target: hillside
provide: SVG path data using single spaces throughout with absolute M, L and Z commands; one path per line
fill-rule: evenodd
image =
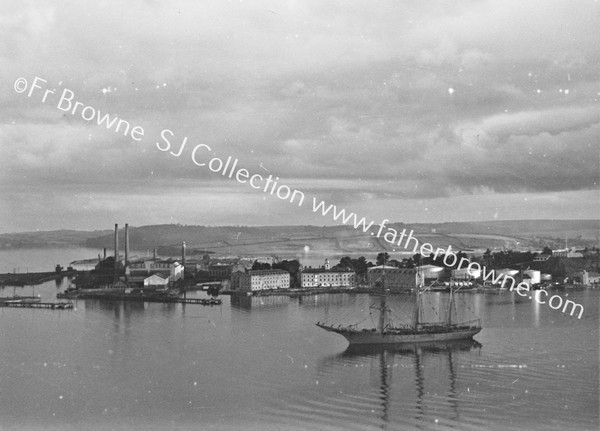
M 0 249 L 40 248 L 70 247 L 77 246 L 84 244 L 88 239 L 95 238 L 109 234 L 111 230 L 82 231 L 70 230 L 57 230 L 55 231 L 41 231 L 16 233 L 0 234 Z
M 303 252 L 307 246 L 312 252 L 324 254 L 359 253 L 379 251 L 407 251 L 400 247 L 394 247 L 382 240 L 348 226 L 264 226 L 258 227 L 232 226 L 152 225 L 154 226 L 130 227 L 130 249 L 135 250 L 151 250 L 158 247 L 160 254 L 177 253 L 185 240 L 190 254 L 209 252 L 220 254 L 277 255 L 291 255 Z M 566 235 L 570 246 L 587 247 L 596 246 L 600 222 L 592 220 L 537 220 L 533 221 L 498 221 L 404 225 L 400 223 L 388 225 L 399 231 L 412 229 L 420 242 L 429 242 L 435 247 L 447 248 L 449 244 L 455 249 L 508 249 L 539 250 L 546 246 L 563 249 Z M 35 248 L 65 246 L 84 246 L 94 248 L 113 248 L 113 232 L 109 230 L 87 232 L 83 231 L 61 230 L 59 231 L 6 234 L 0 235 L 0 248 Z M 120 229 L 120 244 L 124 245 L 124 231 Z
M 400 247 L 395 247 L 382 240 L 347 226 L 267 226 L 261 227 L 231 226 L 217 227 L 170 225 L 160 225 L 130 228 L 130 248 L 140 250 L 158 248 L 162 253 L 178 251 L 182 241 L 186 241 L 190 253 L 202 253 L 206 251 L 222 254 L 273 254 L 284 255 L 300 253 L 307 247 L 315 253 L 328 254 L 352 253 L 380 251 L 407 251 Z M 515 221 L 509 222 L 452 223 L 404 225 L 399 223 L 389 225 L 399 232 L 403 229 L 413 229 L 419 241 L 431 243 L 435 247 L 447 248 L 449 244 L 455 249 L 473 249 L 484 250 L 488 247 L 494 249 L 542 249 L 545 245 L 554 248 L 564 248 L 564 237 L 568 236 L 570 246 L 595 246 L 599 225 L 598 221 Z M 113 234 L 87 239 L 86 245 L 90 247 L 112 247 Z

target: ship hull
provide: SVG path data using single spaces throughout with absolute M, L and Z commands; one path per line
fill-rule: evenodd
M 350 331 L 322 325 L 317 325 L 320 327 L 331 332 L 334 332 L 344 336 L 351 345 L 392 345 L 429 342 L 445 341 L 469 339 L 481 331 L 481 328 L 477 327 L 460 328 L 442 331 L 428 331 L 397 334 L 393 333 L 383 333 L 371 331 Z

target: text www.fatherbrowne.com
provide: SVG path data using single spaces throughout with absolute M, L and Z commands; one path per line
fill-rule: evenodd
M 160 139 L 155 142 L 156 149 L 178 158 L 187 151 L 196 166 L 206 167 L 212 172 L 231 179 L 300 207 L 305 204 L 305 193 L 281 183 L 280 178 L 271 174 L 253 173 L 248 169 L 239 166 L 239 160 L 231 156 L 226 158 L 216 156 L 211 147 L 205 144 L 196 145 L 189 151 L 192 146 L 187 146 L 188 138 L 186 135 L 174 145 L 175 132 L 169 129 L 163 129 L 160 133 Z M 74 91 L 63 87 L 59 97 L 57 88 L 48 88 L 46 79 L 35 76 L 30 86 L 26 78 L 19 77 L 14 83 L 14 88 L 17 93 L 26 93 L 28 98 L 37 97 L 43 103 L 56 101 L 56 108 L 64 112 L 79 116 L 84 120 L 98 125 L 139 142 L 146 136 L 142 126 L 132 126 L 130 122 L 96 109 L 77 100 Z M 354 213 L 312 197 L 312 211 L 324 217 L 329 216 L 334 220 L 381 239 L 395 247 L 400 247 L 425 256 L 434 255 L 434 260 L 443 255 L 443 263 L 449 267 L 454 267 L 459 259 L 450 246 L 445 250 L 439 247 L 434 251 L 434 247 L 429 243 L 420 243 L 412 229 L 407 233 L 405 228 L 400 232 L 386 225 L 390 220 L 385 218 L 378 224 Z M 469 275 L 482 274 L 482 280 L 503 287 L 510 281 L 510 291 L 516 290 L 518 295 L 531 299 L 540 304 L 547 304 L 551 309 L 577 315 L 578 319 L 582 317 L 584 310 L 583 306 L 570 300 L 565 300 L 559 295 L 554 295 L 545 301 L 549 293 L 544 290 L 530 292 L 530 285 L 523 282 L 517 283 L 516 279 L 506 274 L 496 275 L 494 270 L 488 271 L 486 267 L 463 257 L 458 263 L 457 270 L 466 266 Z
M 496 274 L 495 270 L 490 270 L 476 262 L 471 262 L 468 258 L 462 257 L 458 262 L 458 257 L 452 250 L 451 244 L 445 249 L 438 247 L 434 252 L 434 247 L 429 243 L 420 243 L 412 229 L 407 233 L 405 228 L 400 232 L 393 228 L 385 225 L 391 220 L 385 219 L 376 226 L 376 232 L 371 230 L 375 221 L 367 222 L 364 217 L 359 218 L 353 213 L 347 213 L 344 209 L 338 210 L 335 205 L 327 205 L 322 201 L 317 204 L 313 199 L 313 208 L 315 212 L 319 210 L 324 217 L 331 212 L 333 220 L 340 221 L 344 224 L 348 224 L 351 220 L 355 229 L 361 228 L 364 233 L 368 233 L 380 239 L 383 232 L 383 240 L 391 245 L 409 250 L 425 257 L 433 256 L 434 260 L 443 256 L 443 262 L 446 266 L 458 269 L 466 268 L 469 275 L 473 276 L 482 275 L 482 281 L 502 287 L 510 283 L 509 291 L 515 290 L 518 295 L 531 299 L 540 304 L 547 304 L 552 310 L 560 310 L 564 313 L 570 311 L 571 316 L 577 313 L 578 320 L 582 317 L 584 310 L 582 305 L 570 300 L 565 300 L 559 295 L 553 295 L 546 301 L 548 293 L 545 289 L 531 292 L 529 283 L 522 282 L 518 283 L 514 277 L 504 274 Z

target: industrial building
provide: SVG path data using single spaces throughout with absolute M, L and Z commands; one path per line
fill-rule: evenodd
M 427 282 L 434 281 L 439 279 L 443 279 L 446 275 L 446 271 L 444 267 L 433 265 L 423 265 L 419 267 L 418 266 L 417 271 L 421 272 L 422 275 L 426 283 Z
M 368 282 L 371 287 L 380 287 L 385 283 L 385 287 L 391 291 L 396 291 L 411 290 L 424 283 L 423 273 L 414 268 L 400 268 L 384 265 L 368 268 L 367 278 Z
M 156 258 L 148 258 L 135 261 L 129 262 L 126 268 L 125 273 L 128 281 L 135 284 L 144 285 L 145 287 L 152 286 L 156 287 L 161 286 L 171 285 L 178 280 L 183 279 L 184 267 L 178 261 L 170 259 L 164 260 Z M 157 278 L 153 275 L 159 275 L 163 281 L 161 281 Z

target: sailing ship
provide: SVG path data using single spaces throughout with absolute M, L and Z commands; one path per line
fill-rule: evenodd
M 416 343 L 445 341 L 469 339 L 481 331 L 481 324 L 480 319 L 463 322 L 454 322 L 452 313 L 455 289 L 450 289 L 450 295 L 447 318 L 436 322 L 421 322 L 421 296 L 427 289 L 423 287 L 423 283 L 419 282 L 415 289 L 415 302 L 411 322 L 406 325 L 397 325 L 391 322 L 390 315 L 391 311 L 387 304 L 388 295 L 389 293 L 385 286 L 385 269 L 384 271 L 379 307 L 371 306 L 379 309 L 379 318 L 377 328 L 365 329 L 359 329 L 357 325 L 341 326 L 332 326 L 318 321 L 316 325 L 325 330 L 343 335 L 351 345 L 390 345 L 408 343 Z M 423 279 L 418 277 L 419 281 Z

